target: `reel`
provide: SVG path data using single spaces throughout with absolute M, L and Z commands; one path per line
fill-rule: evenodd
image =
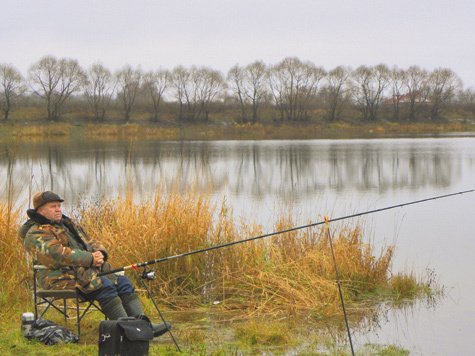
M 152 270 L 148 271 L 144 269 L 144 271 L 141 276 L 142 279 L 151 281 L 156 279 L 156 270 Z

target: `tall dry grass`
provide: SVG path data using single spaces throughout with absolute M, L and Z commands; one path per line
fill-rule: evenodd
M 18 239 L 17 234 L 21 215 L 19 210 L 13 206 L 12 202 L 0 202 L 0 309 L 1 313 L 8 312 L 19 303 L 28 303 L 30 294 L 28 288 L 28 267 L 26 251 L 23 245 Z
M 149 267 L 157 270 L 157 280 L 149 283 L 153 292 L 161 301 L 178 308 L 194 307 L 209 303 L 231 309 L 245 309 L 252 313 L 291 313 L 304 310 L 321 315 L 334 315 L 341 312 L 335 270 L 326 229 L 322 227 L 296 231 L 160 263 Z M 78 213 L 82 218 L 82 223 L 91 235 L 99 237 L 107 247 L 113 264 L 117 267 L 148 261 L 261 235 L 263 227 L 241 223 L 233 216 L 232 211 L 224 206 L 218 211 L 207 195 L 191 193 L 184 194 L 172 193 L 165 196 L 159 192 L 136 203 L 131 196 L 121 197 L 95 205 L 83 205 Z M 376 257 L 371 244 L 363 242 L 363 235 L 358 226 L 332 226 L 333 241 L 339 273 L 346 299 L 350 309 L 360 296 L 383 291 L 390 293 L 393 285 L 389 283 L 391 259 L 393 255 L 393 247 L 389 246 Z M 294 226 L 291 219 L 283 218 L 275 224 L 275 231 L 281 231 Z
M 172 260 L 149 266 L 157 271 L 157 279 L 147 283 L 159 301 L 175 308 L 183 309 L 206 305 L 220 308 L 245 310 L 250 314 L 291 314 L 304 311 L 321 316 L 338 315 L 341 311 L 336 276 L 327 233 L 324 226 L 299 230 Z M 158 259 L 265 234 L 261 226 L 247 223 L 233 216 L 232 209 L 212 203 L 209 196 L 205 194 L 175 192 L 164 194 L 157 192 L 136 202 L 131 195 L 89 204 L 82 203 L 75 208 L 73 215 L 78 216 L 90 236 L 101 240 L 108 250 L 111 263 L 116 267 Z M 399 274 L 392 280 L 390 268 L 394 248 L 390 245 L 376 255 L 371 244 L 366 242 L 358 225 L 334 226 L 332 228 L 333 244 L 341 282 L 348 310 L 360 308 L 362 296 L 376 296 L 382 293 L 398 298 L 408 296 L 413 297 L 425 286 L 413 275 Z M 10 203 L 1 202 L 0 208 L 0 309 L 2 313 L 15 306 L 31 303 L 31 276 L 24 247 L 18 240 L 16 231 L 26 216 Z M 281 231 L 296 226 L 289 217 L 282 217 L 275 223 L 274 231 Z M 127 273 L 140 286 L 136 273 Z
M 14 142 L 11 151 L 7 152 L 8 161 L 7 172 L 8 177 L 6 182 L 3 200 L 0 200 L 0 313 L 8 312 L 14 308 L 19 302 L 22 303 L 28 302 L 29 291 L 27 286 L 28 274 L 28 259 L 24 245 L 18 239 L 18 230 L 20 223 L 20 210 L 15 203 L 16 190 L 19 188 L 15 186 L 13 170 L 17 150 L 18 142 Z

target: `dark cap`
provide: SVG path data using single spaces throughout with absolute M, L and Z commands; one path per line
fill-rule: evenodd
M 34 195 L 33 200 L 33 208 L 36 210 L 43 205 L 49 202 L 57 201 L 59 202 L 63 202 L 64 200 L 60 198 L 57 194 L 51 191 L 43 191 L 45 192 L 40 192 Z

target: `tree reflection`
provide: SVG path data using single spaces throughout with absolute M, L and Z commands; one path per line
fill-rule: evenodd
M 463 139 L 419 139 L 413 140 L 396 139 L 392 140 L 292 141 L 231 141 L 215 142 L 105 141 L 74 141 L 26 142 L 17 148 L 15 163 L 11 163 L 11 150 L 6 146 L 2 149 L 1 164 L 5 175 L 0 183 L 4 184 L 13 173 L 18 186 L 31 186 L 32 190 L 49 189 L 58 191 L 66 197 L 106 195 L 112 197 L 129 189 L 135 194 L 147 194 L 159 188 L 184 190 L 193 187 L 201 191 L 221 196 L 226 195 L 243 196 L 250 200 L 271 199 L 281 200 L 296 199 L 327 191 L 344 192 L 355 190 L 363 192 L 373 190 L 380 192 L 403 189 L 416 189 L 429 186 L 436 187 L 447 187 L 459 179 L 464 172 L 463 167 L 474 168 L 465 152 Z

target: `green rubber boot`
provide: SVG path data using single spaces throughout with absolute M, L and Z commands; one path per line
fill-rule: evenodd
M 152 324 L 153 336 L 156 337 L 160 336 L 164 334 L 169 330 L 170 330 L 172 326 L 170 323 L 166 322 L 167 323 L 157 324 Z
M 122 301 L 119 297 L 116 297 L 113 299 L 107 304 L 102 308 L 102 310 L 107 318 L 110 320 L 116 320 L 122 317 L 126 317 L 128 316 L 126 311 L 123 306 Z
M 138 296 L 135 292 L 131 294 L 122 298 L 122 303 L 125 310 L 128 316 L 131 316 L 140 318 L 140 315 L 145 315 Z M 167 322 L 162 324 L 155 324 L 151 323 L 153 332 L 153 336 L 156 337 L 160 336 L 164 334 L 171 329 L 171 324 Z
M 132 317 L 138 316 L 140 314 L 144 314 L 143 308 L 142 307 L 138 296 L 135 292 L 125 297 L 121 298 L 123 306 L 127 314 L 127 316 Z

